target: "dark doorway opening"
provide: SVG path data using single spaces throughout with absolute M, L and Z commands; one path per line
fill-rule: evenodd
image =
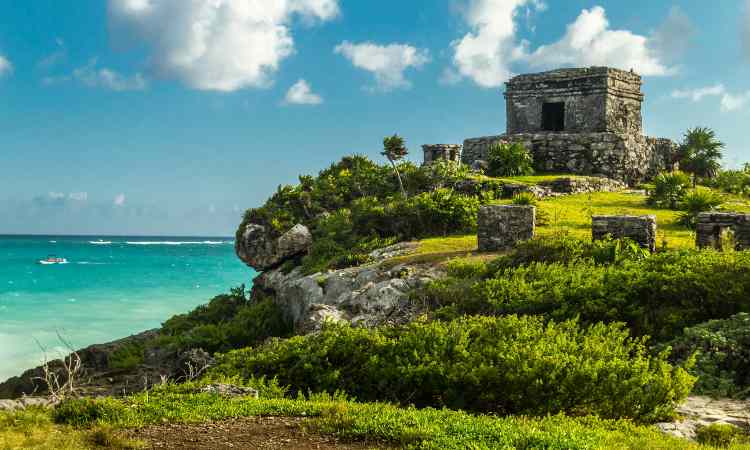
M 542 131 L 564 131 L 565 105 L 563 102 L 557 102 L 553 103 L 543 103 L 542 110 Z

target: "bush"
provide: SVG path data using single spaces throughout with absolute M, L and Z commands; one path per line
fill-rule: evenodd
M 750 443 L 750 435 L 745 431 L 735 426 L 728 424 L 713 424 L 700 427 L 696 430 L 696 440 L 701 444 L 727 448 L 736 444 L 746 444 Z
M 698 215 L 703 212 L 707 212 L 715 209 L 723 203 L 721 196 L 709 189 L 703 188 L 699 188 L 689 192 L 683 198 L 679 206 L 684 212 L 680 215 L 679 222 L 687 226 L 693 228 L 695 227 Z
M 677 209 L 679 204 L 687 193 L 691 186 L 691 179 L 689 175 L 683 172 L 677 171 L 672 172 L 662 172 L 653 179 L 654 188 L 650 193 L 647 202 L 652 205 L 662 208 Z
M 544 324 L 541 318 L 508 316 L 504 317 L 469 317 L 450 322 L 414 322 L 406 326 L 368 329 L 329 324 L 318 334 L 274 341 L 262 347 L 235 351 L 223 356 L 212 374 L 239 374 L 245 377 L 261 375 L 276 376 L 281 384 L 288 385 L 297 392 L 342 390 L 362 400 L 380 400 L 509 414 L 515 413 L 544 415 L 563 411 L 575 414 L 595 414 L 607 418 L 629 417 L 641 420 L 655 420 L 671 416 L 675 402 L 687 396 L 693 380 L 682 368 L 673 368 L 666 363 L 667 353 L 649 357 L 643 341 L 630 339 L 622 326 L 599 324 L 583 329 L 574 321 Z
M 745 170 L 722 170 L 713 178 L 708 180 L 709 187 L 710 186 L 728 193 L 740 195 L 746 195 L 750 194 L 750 173 Z
M 499 143 L 491 146 L 488 150 L 488 175 L 498 177 L 504 177 L 530 175 L 534 173 L 533 165 L 534 163 L 533 157 L 529 151 L 520 143 Z
M 125 408 L 120 402 L 110 398 L 78 398 L 76 399 L 68 399 L 56 405 L 52 412 L 52 416 L 55 423 L 72 425 L 77 426 L 90 426 L 99 423 L 115 422 L 118 417 L 122 416 Z
M 108 356 L 108 366 L 110 369 L 121 370 L 129 370 L 134 368 L 143 362 L 145 348 L 143 343 L 129 343 L 120 347 L 110 354 Z
M 551 320 L 564 320 L 578 317 L 586 324 L 601 322 L 625 322 L 636 336 L 649 335 L 662 342 L 672 339 L 685 328 L 713 319 L 725 318 L 740 312 L 750 312 L 750 276 L 750 252 L 716 252 L 711 250 L 674 252 L 656 254 L 644 259 L 625 259 L 616 264 L 602 265 L 591 259 L 577 259 L 570 263 L 533 263 L 520 267 L 508 267 L 508 260 L 502 259 L 489 264 L 488 275 L 475 278 L 450 277 L 434 282 L 415 295 L 421 302 L 442 309 L 443 318 L 464 314 L 540 314 Z M 560 250 L 564 259 L 581 250 L 567 243 Z
M 684 334 L 669 343 L 674 350 L 673 357 L 675 361 L 685 361 L 696 353 L 696 363 L 690 372 L 698 377 L 694 392 L 698 394 L 725 397 L 747 398 L 750 394 L 750 314 L 740 313 L 727 319 L 713 320 L 685 329 Z
M 528 206 L 529 205 L 537 205 L 537 198 L 533 193 L 529 192 L 523 192 L 513 196 L 511 203 L 514 205 Z

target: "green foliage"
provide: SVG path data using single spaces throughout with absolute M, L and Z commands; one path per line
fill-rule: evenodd
M 143 362 L 145 346 L 141 343 L 129 343 L 124 345 L 123 345 L 108 355 L 108 366 L 110 369 L 131 370 Z
M 403 158 L 408 154 L 408 150 L 406 149 L 404 139 L 397 134 L 383 138 L 383 150 L 381 154 L 386 157 L 390 161 L 397 161 Z
M 513 196 L 511 203 L 514 205 L 537 205 L 537 198 L 533 193 L 529 192 L 522 192 Z
M 714 188 L 728 193 L 740 195 L 750 195 L 750 170 L 744 169 L 746 170 L 722 170 L 712 179 L 708 180 L 708 185 Z
M 722 157 L 722 150 L 725 144 L 718 140 L 714 131 L 708 128 L 702 127 L 696 127 L 687 130 L 678 151 L 678 158 L 680 166 L 683 170 L 692 173 L 701 178 L 710 178 L 716 175 L 720 169 L 720 161 Z
M 647 200 L 648 204 L 662 208 L 677 209 L 678 205 L 687 193 L 691 185 L 691 181 L 690 176 L 683 172 L 678 171 L 672 172 L 663 172 L 656 176 L 653 181 L 654 187 Z
M 534 162 L 532 154 L 521 143 L 500 143 L 491 146 L 488 150 L 488 175 L 498 177 L 505 177 L 530 175 L 534 173 L 533 166 Z
M 699 377 L 694 390 L 697 394 L 719 397 L 728 397 L 747 398 L 750 394 L 750 313 L 739 313 L 727 319 L 712 320 L 690 328 L 686 328 L 683 335 L 670 342 L 673 349 L 673 358 L 677 361 L 684 361 L 696 353 L 696 363 L 690 372 Z
M 540 318 L 508 316 L 504 317 L 469 317 L 450 322 L 414 322 L 404 327 L 376 329 L 372 330 L 329 324 L 318 334 L 273 341 L 261 347 L 230 352 L 222 357 L 212 373 L 277 376 L 280 383 L 302 392 L 318 390 L 333 392 L 340 389 L 363 400 L 382 400 L 483 411 L 542 415 L 564 411 L 574 414 L 595 414 L 607 418 L 629 417 L 641 420 L 655 420 L 671 416 L 675 402 L 685 397 L 692 386 L 692 378 L 681 368 L 672 368 L 666 363 L 667 352 L 650 357 L 643 341 L 630 339 L 622 326 L 599 324 L 583 329 L 574 321 L 544 324 Z
M 113 422 L 122 416 L 123 412 L 120 403 L 113 399 L 109 398 L 96 399 L 92 398 L 71 398 L 64 401 L 55 406 L 52 417 L 55 423 L 79 426 L 87 426 L 98 423 L 102 423 Z
M 510 262 L 524 262 L 537 257 L 563 260 L 573 258 L 571 262 L 533 263 L 513 268 L 505 258 L 489 264 L 488 275 L 468 278 L 450 277 L 436 281 L 415 296 L 418 300 L 441 310 L 442 317 L 453 317 L 464 314 L 543 314 L 547 319 L 564 320 L 579 317 L 584 323 L 611 322 L 625 322 L 636 336 L 650 335 L 662 343 L 681 333 L 683 329 L 713 319 L 725 318 L 740 312 L 750 312 L 750 276 L 750 252 L 685 251 L 656 254 L 644 259 L 624 259 L 616 264 L 602 265 L 591 259 L 579 259 L 573 255 L 582 251 L 574 243 L 562 242 L 556 256 L 548 256 L 536 251 L 541 247 L 532 247 L 525 257 L 511 257 Z
M 713 424 L 700 427 L 696 430 L 696 440 L 702 444 L 726 448 L 738 444 L 750 444 L 750 435 L 745 431 L 735 426 L 728 424 Z
M 253 345 L 273 336 L 287 336 L 291 331 L 291 324 L 284 318 L 280 309 L 270 300 L 251 301 L 246 295 L 243 286 L 231 290 L 231 293 L 217 296 L 206 305 L 199 306 L 190 313 L 172 317 L 162 325 L 160 343 L 164 345 L 172 345 L 180 349 L 201 348 L 210 353 Z
M 700 213 L 714 210 L 722 204 L 723 200 L 721 196 L 710 189 L 704 188 L 698 188 L 691 191 L 684 196 L 679 206 L 684 212 L 680 214 L 679 222 L 689 227 L 694 228 L 696 224 L 697 218 Z

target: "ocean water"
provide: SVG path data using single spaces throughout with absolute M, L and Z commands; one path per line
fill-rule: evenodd
M 234 253 L 233 240 L 228 238 L 110 237 L 0 236 L 0 382 L 42 362 L 44 347 L 49 357 L 58 357 L 64 348 L 57 336 L 58 332 L 77 349 L 95 343 L 102 343 L 156 327 L 174 314 L 186 312 L 216 295 L 241 284 L 250 285 L 254 272 L 238 260 Z M 50 255 L 67 258 L 68 264 L 41 265 L 38 261 Z

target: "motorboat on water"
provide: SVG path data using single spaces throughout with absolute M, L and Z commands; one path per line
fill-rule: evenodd
M 39 260 L 39 264 L 47 265 L 52 264 L 66 264 L 68 263 L 67 259 L 58 257 L 54 255 L 47 255 L 49 256 L 45 259 Z

